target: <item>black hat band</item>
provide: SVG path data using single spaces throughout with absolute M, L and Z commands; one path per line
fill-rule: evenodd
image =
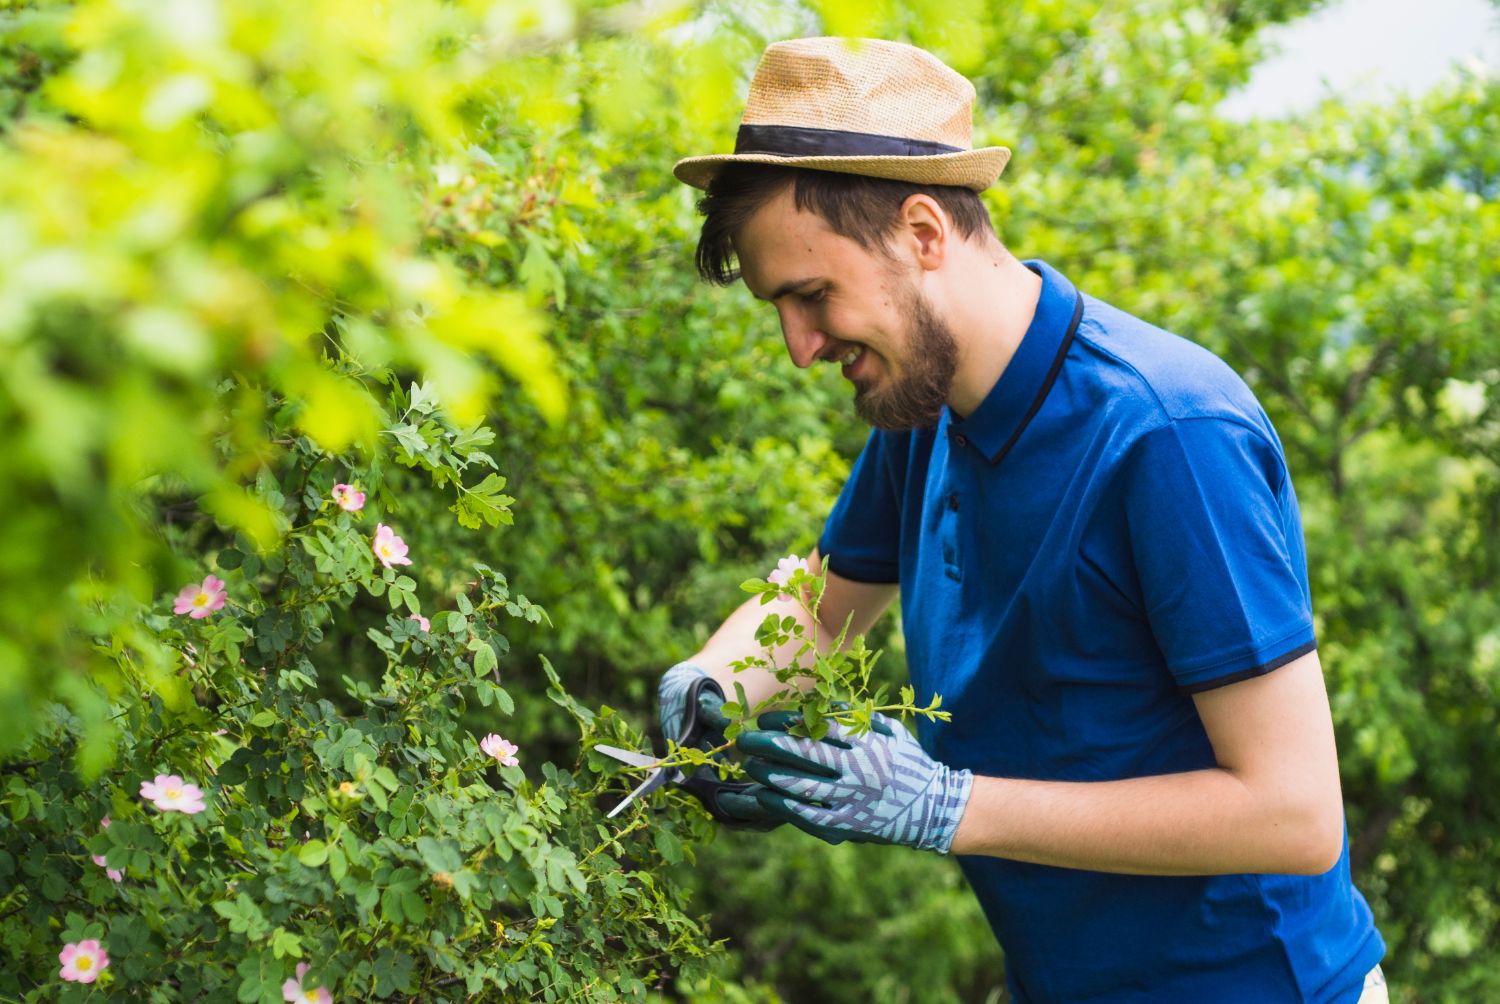
M 922 157 L 967 152 L 961 148 L 930 141 L 830 129 L 776 125 L 741 125 L 736 138 L 735 154 L 762 154 L 787 157 L 822 157 L 827 156 L 850 157 L 884 156 Z

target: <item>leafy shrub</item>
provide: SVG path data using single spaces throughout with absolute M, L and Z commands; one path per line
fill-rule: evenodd
M 264 549 L 210 519 L 192 519 L 169 535 L 195 581 L 139 612 L 132 629 L 95 639 L 117 668 L 121 687 L 110 699 L 120 743 L 111 767 L 90 779 L 74 767 L 80 722 L 59 708 L 18 758 L 5 764 L 0 810 L 0 941 L 7 958 L 0 993 L 28 1000 L 82 1000 L 91 988 L 70 982 L 60 995 L 59 951 L 93 938 L 108 952 L 97 987 L 139 999 L 280 1001 L 287 980 L 330 989 L 338 999 L 459 1000 L 486 993 L 510 999 L 641 1000 L 664 972 L 705 980 L 713 947 L 673 890 L 655 877 L 706 825 L 656 813 L 608 827 L 594 803 L 614 772 L 597 756 L 562 766 L 481 739 L 462 724 L 467 712 L 504 734 L 517 708 L 503 676 L 509 620 L 543 622 L 546 615 L 487 563 L 435 563 L 401 535 L 411 518 L 430 518 L 446 500 L 459 523 L 494 526 L 510 518 L 484 428 L 451 426 L 422 387 L 391 391 L 384 448 L 365 464 L 328 452 L 294 432 L 298 407 L 271 394 L 268 438 L 287 445 L 255 478 L 255 497 L 281 523 L 280 543 Z M 584 740 L 643 744 L 611 711 L 596 715 L 573 700 L 544 658 L 546 682 L 525 681 L 568 711 Z M 332 652 L 377 653 L 378 672 L 357 679 Z M 425 473 L 425 489 L 398 464 Z

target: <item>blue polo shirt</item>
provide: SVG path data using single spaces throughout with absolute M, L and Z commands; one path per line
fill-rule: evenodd
M 962 421 L 945 410 L 935 430 L 872 434 L 827 522 L 819 547 L 833 571 L 852 580 L 900 584 L 910 677 L 920 699 L 939 692 L 953 720 L 917 725 L 922 746 L 939 761 L 983 775 L 1070 781 L 1112 780 L 1209 768 L 1217 764 L 1191 695 L 1272 671 L 1316 647 L 1299 512 L 1279 438 L 1249 388 L 1211 352 L 1083 294 L 1044 262 L 1026 263 L 1044 282 L 1034 319 L 1002 377 L 974 413 Z M 1354 1002 L 1385 949 L 1366 902 L 1350 882 L 1347 835 L 1343 855 L 1332 871 L 1313 877 L 1262 874 L 1192 877 L 1114 875 L 975 856 L 958 859 L 1005 951 L 1010 992 L 1018 1002 L 1150 1002 L 1154 1004 Z

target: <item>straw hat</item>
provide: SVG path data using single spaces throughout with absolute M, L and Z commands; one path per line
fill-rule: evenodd
M 723 164 L 732 162 L 778 164 L 929 184 L 985 189 L 999 177 L 1011 154 L 1004 146 L 972 149 L 971 120 L 976 91 L 970 82 L 929 53 L 909 45 L 879 40 L 848 40 L 830 37 L 797 39 L 769 45 L 753 77 L 733 154 L 692 157 L 678 161 L 673 172 L 678 179 L 697 188 L 706 189 Z

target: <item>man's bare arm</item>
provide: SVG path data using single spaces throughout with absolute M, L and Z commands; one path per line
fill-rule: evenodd
M 1217 758 L 1217 768 L 1119 781 L 1060 782 L 978 777 L 951 847 L 952 853 L 989 855 L 1036 863 L 1116 873 L 1166 875 L 1246 873 L 1322 874 L 1336 863 L 1343 845 L 1342 801 L 1330 711 L 1316 651 L 1266 675 L 1199 694 L 1194 699 Z
M 764 652 L 754 636 L 766 616 L 771 614 L 796 616 L 806 629 L 812 629 L 811 620 L 796 603 L 778 601 L 764 606 L 758 596 L 752 596 L 732 613 L 697 654 L 688 660 L 708 672 L 723 688 L 726 694 L 733 695 L 736 680 L 744 687 L 751 702 L 763 700 L 782 687 L 768 671 L 748 670 L 736 674 L 731 667 L 734 662 Z M 826 650 L 852 612 L 850 636 L 867 631 L 898 593 L 896 585 L 874 585 L 850 580 L 830 572 L 819 611 L 818 640 L 821 652 Z M 791 644 L 776 652 L 775 662 L 785 666 L 798 646 Z M 815 548 L 809 559 L 809 566 L 817 569 L 822 558 Z

